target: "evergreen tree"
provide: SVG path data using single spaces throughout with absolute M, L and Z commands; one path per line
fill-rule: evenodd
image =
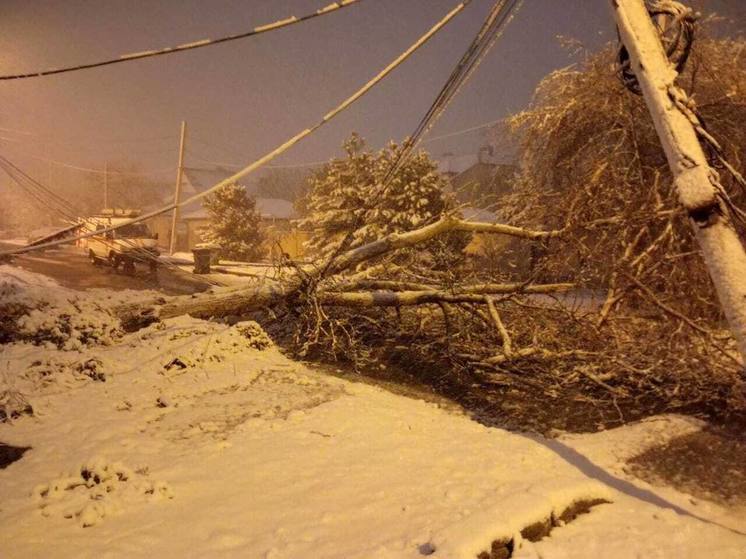
M 246 192 L 245 187 L 237 184 L 230 184 L 205 197 L 203 204 L 210 216 L 210 224 L 205 237 L 208 242 L 218 244 L 221 248 L 221 254 L 224 258 L 247 261 L 255 260 L 264 256 L 263 244 L 264 236 L 260 228 L 261 217 L 256 208 L 256 200 Z
M 445 193 L 447 184 L 437 171 L 437 167 L 428 154 L 422 151 L 413 155 L 402 165 L 384 188 L 382 181 L 402 147 L 392 143 L 375 153 L 365 150 L 364 140 L 354 133 L 343 145 L 347 158 L 333 160 L 310 179 L 311 191 L 305 200 L 308 216 L 300 224 L 313 231 L 308 247 L 324 255 L 335 248 L 337 242 L 353 230 L 352 247 L 380 238 L 389 233 L 415 229 L 435 220 L 450 208 Z

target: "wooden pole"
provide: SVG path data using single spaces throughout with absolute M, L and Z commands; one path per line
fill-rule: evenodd
M 108 197 L 108 162 L 109 161 L 105 162 L 104 177 L 104 203 L 103 208 L 106 209 L 109 207 L 108 202 L 109 202 Z
M 186 121 L 182 121 L 181 125 L 180 142 L 178 163 L 174 199 L 174 203 L 176 206 L 173 211 L 171 229 L 169 249 L 169 253 L 173 254 L 176 248 L 177 232 L 177 226 L 179 215 L 179 207 L 181 187 L 183 171 L 184 154 L 186 131 Z
M 698 138 L 692 121 L 685 111 L 686 94 L 674 83 L 678 74 L 666 55 L 657 30 L 643 0 L 610 0 L 621 39 L 629 53 L 630 61 L 668 160 L 680 201 L 686 210 L 725 315 L 742 357 L 746 360 L 746 252 L 731 222 L 729 213 L 720 196 L 717 174 L 709 165 Z

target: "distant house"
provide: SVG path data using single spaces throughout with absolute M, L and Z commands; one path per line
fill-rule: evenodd
M 262 218 L 262 229 L 267 239 L 265 243 L 267 259 L 281 252 L 292 258 L 299 258 L 303 256 L 303 246 L 307 236 L 306 232 L 298 229 L 293 222 L 297 217 L 292 201 L 276 198 L 265 198 L 256 196 L 255 188 L 247 187 L 249 194 L 255 195 L 257 208 Z M 177 238 L 176 251 L 187 251 L 193 249 L 195 245 L 204 241 L 204 235 L 209 224 L 209 215 L 202 205 L 200 199 L 181 208 L 176 229 Z M 181 198 L 186 199 L 198 193 L 205 191 L 233 174 L 232 170 L 217 166 L 206 168 L 185 168 L 183 172 Z M 151 226 L 158 236 L 163 246 L 169 246 L 171 230 L 171 212 L 152 219 Z
M 482 207 L 497 203 L 500 197 L 511 191 L 517 170 L 515 165 L 496 162 L 493 157 L 491 147 L 483 146 L 477 154 L 471 154 L 456 156 L 449 153 L 443 155 L 439 162 L 439 172 L 449 180 L 451 190 L 460 202 Z
M 513 165 L 495 162 L 490 146 L 483 146 L 477 153 L 457 156 L 450 153 L 444 154 L 439 161 L 439 172 L 448 179 L 450 189 L 461 206 L 461 214 L 465 220 L 492 223 L 500 222 L 493 209 L 499 205 L 500 198 L 511 191 L 517 168 Z M 506 238 L 486 234 L 479 233 L 472 235 L 472 240 L 466 248 L 467 253 L 473 255 L 483 255 L 504 249 L 507 244 Z
M 470 242 L 465 249 L 466 253 L 473 256 L 483 256 L 503 250 L 508 244 L 508 238 L 501 235 L 495 235 L 484 233 L 473 233 Z M 461 215 L 465 220 L 470 221 L 486 223 L 499 223 L 499 217 L 493 212 L 488 210 L 467 205 L 461 207 Z

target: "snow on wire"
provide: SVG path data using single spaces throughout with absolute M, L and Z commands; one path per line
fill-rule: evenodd
M 251 37 L 256 35 L 286 27 L 337 11 L 345 7 L 361 2 L 363 0 L 342 0 L 332 3 L 311 13 L 298 17 L 292 16 L 253 28 L 252 30 L 215 39 L 203 39 L 171 47 L 124 54 L 118 57 L 89 63 L 60 68 L 52 68 L 40 71 L 6 75 L 0 76 L 0 80 L 13 80 L 40 77 L 88 69 L 157 56 L 171 54 Z

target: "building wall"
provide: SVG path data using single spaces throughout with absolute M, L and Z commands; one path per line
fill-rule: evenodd
M 170 245 L 170 241 L 171 223 L 172 219 L 170 214 L 163 214 L 146 221 L 146 223 L 153 233 L 158 234 L 158 246 L 164 249 L 168 249 Z
M 309 237 L 309 233 L 291 225 L 288 220 L 265 220 L 262 224 L 262 229 L 268 238 L 265 244 L 265 255 L 267 259 L 280 256 L 280 250 L 291 258 L 296 259 L 304 256 L 304 243 Z M 204 234 L 209 224 L 209 219 L 185 219 L 186 229 L 183 241 L 180 237 L 176 250 L 189 251 L 198 243 L 204 242 Z

